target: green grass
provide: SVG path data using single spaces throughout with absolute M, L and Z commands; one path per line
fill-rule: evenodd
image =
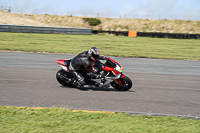
M 109 56 L 117 56 L 134 57 L 149 58 L 172 59 L 177 59 L 200 60 L 200 40 L 186 39 L 179 39 L 149 38 L 139 37 L 135 38 L 131 38 L 123 36 L 117 36 L 95 35 L 77 35 L 55 34 L 44 34 L 14 33 L 10 33 L 0 32 L 0 50 L 22 51 L 35 52 L 39 52 L 62 53 L 68 53 L 77 54 L 81 52 L 89 49 L 90 47 L 95 46 L 100 49 L 101 54 Z
M 130 132 L 141 133 L 154 133 L 158 132 L 163 133 L 200 133 L 200 121 L 198 120 L 172 117 L 168 116 L 163 117 L 157 116 L 149 116 L 131 115 L 118 113 L 114 114 L 89 113 L 81 112 L 82 111 L 76 112 L 69 111 L 62 109 L 57 108 L 49 109 L 42 109 L 38 110 L 34 109 L 29 109 L 21 108 L 21 109 L 13 107 L 6 107 L 0 106 L 0 132 L 3 133 L 25 132 L 30 133 L 55 132 L 54 133 L 64 132 L 73 133 L 91 133 L 96 132 L 101 133 L 126 133 Z

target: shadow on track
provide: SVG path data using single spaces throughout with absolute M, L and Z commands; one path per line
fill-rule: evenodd
M 110 91 L 117 92 L 136 92 L 134 91 L 130 91 L 132 90 L 126 91 L 120 91 L 113 88 L 106 88 L 92 87 L 70 87 L 70 88 L 75 89 L 82 91 L 91 91 L 89 90 L 95 91 L 99 91 L 112 92 Z M 69 88 L 69 87 L 60 86 L 63 88 Z

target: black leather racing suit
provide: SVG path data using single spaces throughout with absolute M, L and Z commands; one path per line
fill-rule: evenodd
M 78 82 L 78 85 L 83 85 L 85 84 L 85 80 L 84 76 L 81 75 L 81 71 L 82 73 L 84 69 L 86 74 L 89 77 L 93 78 L 97 78 L 101 75 L 97 74 L 96 74 L 91 71 L 91 67 L 94 62 L 90 60 L 89 56 L 88 55 L 88 51 L 85 51 L 81 53 L 74 57 L 70 63 L 69 70 L 70 72 L 73 76 Z M 106 59 L 102 56 L 98 57 L 102 60 L 104 60 Z

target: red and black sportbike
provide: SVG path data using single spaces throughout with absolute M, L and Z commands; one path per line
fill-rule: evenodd
M 85 77 L 86 83 L 89 87 L 92 86 L 103 88 L 107 88 L 111 86 L 110 85 L 117 90 L 122 91 L 128 91 L 132 86 L 132 82 L 129 77 L 125 76 L 122 72 L 123 72 L 123 68 L 121 67 L 119 63 L 108 57 L 104 57 L 107 58 L 107 61 L 98 61 L 100 60 L 93 62 L 95 63 L 92 68 L 92 71 L 98 74 L 100 74 L 104 75 L 103 78 L 99 79 L 93 79 L 89 77 L 87 77 L 84 71 L 81 74 Z M 69 71 L 68 69 L 71 59 L 66 59 L 68 60 L 59 60 L 55 61 L 63 68 L 57 72 L 56 76 L 57 80 L 61 85 L 69 87 L 76 87 L 76 84 L 75 79 Z M 102 68 L 99 68 L 100 67 Z

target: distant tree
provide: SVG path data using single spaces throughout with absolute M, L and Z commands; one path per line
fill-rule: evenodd
M 102 23 L 101 22 L 99 19 L 95 18 L 83 18 L 83 19 L 86 23 L 87 21 L 89 25 L 92 26 L 96 26 Z

